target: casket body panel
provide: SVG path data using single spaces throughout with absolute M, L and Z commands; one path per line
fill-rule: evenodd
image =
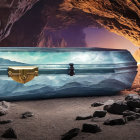
M 126 50 L 103 49 L 95 48 L 0 48 L 0 100 L 20 100 L 31 99 L 50 98 L 63 97 L 82 96 L 105 95 L 111 95 L 124 89 L 130 88 L 135 77 L 137 73 L 137 64 L 131 54 Z M 18 67 L 20 66 L 33 66 L 38 68 L 38 76 L 34 77 L 34 79 L 24 84 L 18 83 L 8 76 L 8 67 Z M 72 77 L 70 74 L 71 70 L 74 72 Z M 71 69 L 71 64 L 73 65 Z

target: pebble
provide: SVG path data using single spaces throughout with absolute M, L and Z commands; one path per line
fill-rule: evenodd
M 4 138 L 10 138 L 17 139 L 17 135 L 15 131 L 11 128 L 10 128 L 6 130 L 2 136 Z
M 106 116 L 107 111 L 103 110 L 104 111 L 97 111 L 99 110 L 95 111 L 93 114 L 93 117 L 97 117 L 101 118 Z
M 82 132 L 93 133 L 101 132 L 101 128 L 96 124 L 85 124 L 87 123 L 83 124 L 82 131 Z
M 72 129 L 63 135 L 62 136 L 61 140 L 70 140 L 74 137 L 75 137 L 79 134 L 80 130 L 79 128 L 75 128 L 73 129 Z

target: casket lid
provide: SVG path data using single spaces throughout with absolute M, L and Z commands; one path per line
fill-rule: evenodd
M 109 73 L 113 73 L 123 71 L 121 72 L 128 71 L 136 71 L 137 65 L 136 61 L 135 60 L 132 56 L 129 51 L 125 50 L 115 49 L 93 48 L 43 48 L 23 47 L 19 48 L 15 47 L 10 48 L 12 47 L 5 48 L 7 47 L 1 47 L 0 50 L 0 75 L 4 75 L 8 73 L 7 72 L 8 67 L 21 66 L 33 66 L 37 67 L 39 71 L 39 75 L 44 74 L 68 74 L 71 68 L 70 64 L 73 64 L 73 69 L 75 74 L 87 74 L 91 73 L 91 74 L 95 73 L 97 74 L 104 73 L 102 74 Z

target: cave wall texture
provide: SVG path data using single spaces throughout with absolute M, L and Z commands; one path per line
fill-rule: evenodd
M 140 46 L 140 0 L 4 0 L 0 2 L 0 46 L 24 46 L 55 47 L 59 46 L 64 47 L 74 45 L 74 41 L 76 45 L 81 47 L 86 45 L 85 40 L 85 35 L 83 29 L 87 27 L 104 27 L 108 30 L 117 34 L 123 36 L 132 42 L 135 46 Z M 77 37 L 75 40 L 75 36 Z

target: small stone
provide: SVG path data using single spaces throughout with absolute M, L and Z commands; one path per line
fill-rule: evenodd
M 104 105 L 105 104 L 98 102 L 96 102 L 90 105 L 93 107 L 96 107 Z
M 4 138 L 10 138 L 17 139 L 17 135 L 15 131 L 11 128 L 10 128 L 6 130 L 2 136 Z
M 101 132 L 101 131 L 100 127 L 96 124 L 83 124 L 82 131 L 83 132 L 94 133 Z
M 135 99 L 139 99 L 140 97 L 138 94 L 130 94 L 126 96 L 125 99 L 126 101 Z
M 6 109 L 8 109 L 10 107 L 10 103 L 5 101 L 1 101 L 0 104 L 0 106 Z
M 112 125 L 110 126 L 117 125 L 124 125 L 126 122 L 124 118 L 120 118 L 116 119 L 107 119 L 104 123 L 104 125 Z
M 131 121 L 136 119 L 136 116 L 134 115 L 129 115 L 131 116 L 127 116 L 125 117 L 126 121 Z
M 77 115 L 76 120 L 85 120 L 93 118 L 91 115 L 89 116 L 78 116 Z
M 79 128 L 75 128 L 73 129 L 72 129 L 63 135 L 62 136 L 61 140 L 70 140 L 74 137 L 75 137 L 79 134 L 80 130 Z
M 11 120 L 2 120 L 1 119 L 0 124 L 4 124 L 11 123 L 13 121 Z
M 135 112 L 127 110 L 123 112 L 123 115 L 124 117 L 127 116 L 135 115 Z
M 136 113 L 136 115 L 135 113 L 136 119 L 140 118 L 140 113 Z
M 103 110 L 104 111 L 96 111 L 93 113 L 93 117 L 97 117 L 101 118 L 106 116 L 107 111 Z
M 102 108 L 107 111 L 108 110 L 111 108 L 111 105 L 106 105 Z
M 127 110 L 128 110 L 128 106 L 127 106 L 126 102 L 122 101 L 116 101 L 118 102 L 114 102 L 114 103 L 110 105 L 106 105 L 104 106 L 104 110 L 105 110 L 110 113 L 115 114 L 122 115 L 123 112 Z
M 128 107 L 133 108 L 140 108 L 140 97 L 139 99 L 135 99 L 129 100 L 127 102 Z
M 139 113 L 140 113 L 140 108 L 134 108 L 134 112 Z
M 0 108 L 0 116 L 2 116 L 8 114 L 7 110 Z
M 31 112 L 26 112 L 22 114 L 22 118 L 26 118 L 34 116 L 35 115 Z

